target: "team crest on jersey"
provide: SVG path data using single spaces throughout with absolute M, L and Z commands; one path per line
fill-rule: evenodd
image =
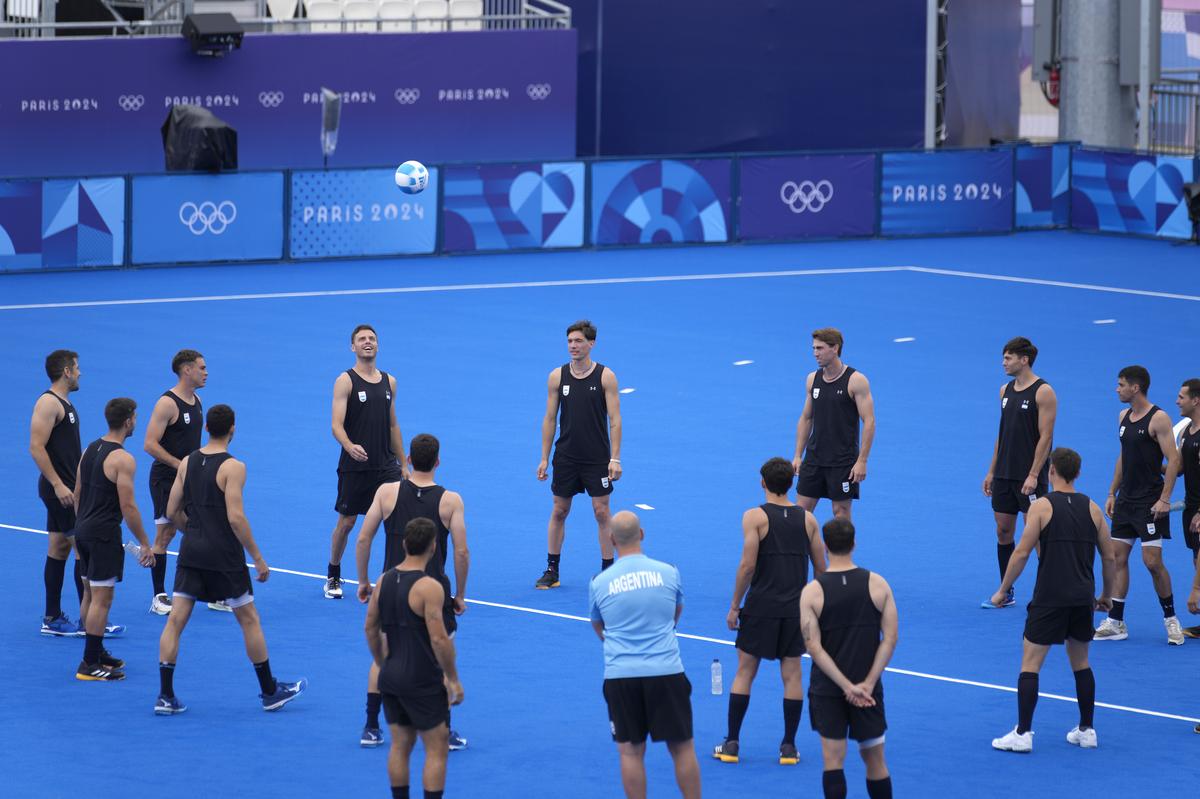
M 190 413 L 186 412 L 183 413 L 183 418 L 184 424 L 190 424 Z
M 1006 408 L 1008 400 L 1008 397 L 1004 397 L 1003 399 L 1002 397 L 1002 409 Z
M 821 388 L 815 387 L 812 390 L 812 397 L 815 399 L 819 397 L 820 389 Z
M 72 412 L 68 412 L 68 416 L 70 424 L 75 424 L 76 420 L 75 418 L 75 414 Z
M 1027 399 L 1022 401 L 1021 408 L 1023 410 L 1025 410 L 1029 408 L 1029 400 Z
M 565 397 L 569 395 L 569 391 L 570 387 L 569 385 L 563 385 L 562 388 L 562 395 Z
M 362 403 L 365 403 L 367 399 L 367 395 L 366 391 L 359 391 L 358 394 L 359 401 Z
M 1126 428 L 1123 424 L 1120 428 L 1119 433 L 1119 439 L 1121 436 L 1122 438 Z
M 392 398 L 390 391 L 385 391 L 386 400 L 390 402 Z

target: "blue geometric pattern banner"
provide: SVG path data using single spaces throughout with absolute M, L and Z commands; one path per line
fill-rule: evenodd
M 1187 239 L 1192 231 L 1182 185 L 1194 181 L 1195 165 L 1191 157 L 1159 156 L 1077 149 L 1073 155 L 1072 168 L 1071 224 L 1073 228 Z
M 448 252 L 546 248 L 582 247 L 584 227 L 584 164 L 580 162 L 445 167 L 443 221 L 443 249 Z
M 125 199 L 125 178 L 102 178 L 81 180 L 37 180 L 0 182 L 0 268 L 17 269 L 121 265 L 124 255 Z
M 1020 228 L 1042 228 L 1066 226 L 1069 222 L 1070 200 L 1070 145 L 1061 143 L 1050 145 L 1021 145 L 1017 149 L 1016 226 Z
M 731 163 L 728 159 L 596 162 L 592 168 L 593 243 L 598 245 L 694 242 L 726 242 L 729 238 L 730 177 Z

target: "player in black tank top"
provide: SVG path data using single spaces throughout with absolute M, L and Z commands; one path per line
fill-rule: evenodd
M 196 392 L 207 384 L 207 365 L 202 353 L 184 348 L 173 357 L 171 366 L 178 379 L 176 385 L 159 397 L 153 409 L 144 439 L 144 450 L 155 459 L 148 476 L 156 531 L 154 545 L 156 561 L 151 571 L 153 593 L 150 611 L 163 616 L 170 612 L 171 600 L 166 591 L 166 552 L 177 531 L 166 510 L 167 501 L 180 461 L 190 453 L 200 448 L 204 423 L 202 404 Z
M 731 764 L 739 761 L 739 738 L 741 725 L 748 707 L 752 685 L 762 659 L 779 660 L 784 686 L 784 733 L 780 747 L 780 764 L 796 765 L 795 735 L 802 711 L 803 689 L 800 659 L 803 649 L 799 623 L 799 601 L 811 561 L 816 575 L 825 569 L 825 553 L 814 517 L 787 499 L 794 477 L 790 462 L 782 458 L 771 458 L 759 470 L 766 503 L 745 512 L 742 522 L 743 548 L 726 625 L 737 632 L 738 668 L 730 690 L 727 733 L 724 741 L 714 749 L 713 757 Z
M 376 363 L 379 345 L 375 330 L 369 325 L 359 325 L 352 331 L 350 347 L 356 358 L 355 366 L 339 375 L 334 384 L 332 411 L 332 433 L 341 448 L 338 465 L 338 487 L 335 507 L 338 517 L 332 532 L 324 595 L 328 599 L 342 599 L 341 561 L 351 532 L 359 516 L 368 512 L 378 488 L 383 484 L 400 481 L 407 473 L 407 467 L 396 459 L 404 451 L 402 434 L 396 418 L 395 402 L 396 382 L 394 377 L 378 369 Z
M 75 526 L 74 490 L 81 451 L 79 419 L 75 408 L 66 397 L 78 389 L 80 373 L 77 353 L 66 350 L 56 350 L 46 357 L 45 368 L 51 387 L 39 396 L 34 407 L 30 425 L 30 452 L 39 472 L 37 484 L 38 494 L 47 511 L 45 528 L 48 533 L 48 547 L 43 572 L 45 591 L 45 608 L 40 632 L 45 635 L 60 636 L 75 635 L 80 627 L 62 612 L 61 597 L 67 559 L 71 551 L 71 537 Z M 78 597 L 82 601 L 83 587 L 76 559 L 75 580 Z
M 227 451 L 235 431 L 235 414 L 231 407 L 219 404 L 210 409 L 207 416 L 208 444 L 184 457 L 168 498 L 168 514 L 174 518 L 185 517 L 184 533 L 175 575 L 172 608 L 159 642 L 160 693 L 153 708 L 157 715 L 175 715 L 187 709 L 174 693 L 173 684 L 180 638 L 190 618 L 195 602 L 224 602 L 234 614 L 243 633 L 246 651 L 258 678 L 263 710 L 274 711 L 296 698 L 306 687 L 306 681 L 288 682 L 276 680 L 272 674 L 260 620 L 253 603 L 253 593 L 244 555 L 250 554 L 260 583 L 269 579 L 269 568 L 255 541 L 244 510 L 243 495 L 247 468 Z
M 798 504 L 809 511 L 814 510 L 820 498 L 830 498 L 835 518 L 851 518 L 851 501 L 859 497 L 859 485 L 866 479 L 868 458 L 872 447 L 875 430 L 875 415 L 869 382 L 863 374 L 843 363 L 841 359 L 843 339 L 841 333 L 832 327 L 812 331 L 812 352 L 819 368 L 807 376 L 805 404 L 797 426 L 796 446 L 793 467 L 798 479 L 796 488 Z M 862 424 L 861 445 L 859 438 L 859 420 Z
M 1047 493 L 1048 455 L 1051 448 L 1057 412 L 1057 398 L 1053 388 L 1031 370 L 1038 354 L 1038 348 L 1025 337 L 1015 337 L 1003 346 L 1002 367 L 1011 380 L 1000 389 L 1000 423 L 992 459 L 982 485 L 983 494 L 990 497 L 995 520 L 999 574 L 1003 578 L 1015 546 L 1014 540 L 1018 513 L 1026 513 L 1032 500 Z M 988 599 L 980 604 L 985 609 L 1005 608 L 1015 604 L 1015 595 L 1010 593 L 998 607 Z
M 441 622 L 444 593 L 439 583 L 425 574 L 428 560 L 435 555 L 436 526 L 426 518 L 413 519 L 406 527 L 407 556 L 397 567 L 384 572 L 370 598 L 366 623 L 368 644 L 380 677 L 383 707 L 392 733 L 391 775 L 396 761 L 404 761 L 404 775 L 415 739 L 419 734 L 425 750 L 424 789 L 427 793 L 444 791 L 449 732 L 449 706 L 462 702 L 463 693 L 456 669 L 454 645 Z M 393 780 L 393 789 L 408 782 Z
M 1188 422 L 1180 433 L 1178 447 L 1181 463 L 1180 472 L 1184 481 L 1185 494 L 1182 520 L 1186 545 L 1191 550 L 1196 571 L 1188 601 L 1188 609 L 1193 613 L 1200 613 L 1200 378 L 1192 378 L 1183 382 L 1176 403 L 1180 413 Z M 1184 636 L 1192 638 L 1200 638 L 1200 625 L 1183 628 Z M 1200 733 L 1200 724 L 1196 729 Z
M 1038 552 L 1037 577 L 1025 624 L 1021 672 L 1018 679 L 1018 724 L 1012 731 L 992 742 L 994 748 L 1007 751 L 1030 752 L 1033 740 L 1030 730 L 1038 693 L 1039 673 L 1051 645 L 1066 643 L 1067 654 L 1074 674 L 1081 721 L 1067 736 L 1068 742 L 1090 749 L 1098 744 L 1093 724 L 1095 680 L 1088 662 L 1088 649 L 1092 636 L 1092 609 L 1109 609 L 1116 565 L 1112 543 L 1099 506 L 1073 488 L 1082 464 L 1078 453 L 1063 447 L 1051 452 L 1049 474 L 1052 492 L 1032 503 L 1026 521 L 1025 530 L 992 601 L 998 601 L 1021 574 L 1035 548 Z M 1103 586 L 1097 599 L 1093 565 L 1097 550 L 1102 556 Z
M 566 521 L 575 495 L 586 491 L 591 498 L 602 556 L 601 571 L 613 563 L 613 552 L 609 529 L 611 517 L 609 496 L 622 473 L 620 455 L 622 434 L 618 383 L 614 373 L 589 357 L 598 334 L 591 321 L 581 320 L 567 328 L 567 342 L 570 362 L 552 371 L 548 379 L 548 398 L 542 426 L 541 459 L 537 468 L 537 478 L 543 482 L 552 474 L 553 509 L 548 524 L 547 568 L 534 584 L 536 589 L 550 589 L 559 586 L 559 571 Z M 556 427 L 560 434 L 554 441 Z
M 1176 616 L 1170 576 L 1162 556 L 1162 540 L 1170 538 L 1170 496 L 1181 464 L 1169 416 L 1149 401 L 1146 395 L 1151 377 L 1143 366 L 1129 366 L 1119 372 L 1117 387 L 1118 398 L 1130 408 L 1118 414 L 1118 439 L 1121 449 L 1104 511 L 1112 520 L 1112 538 L 1119 543 L 1115 548 L 1116 566 L 1112 608 L 1104 621 L 1096 628 L 1095 639 L 1117 641 L 1127 638 L 1124 613 L 1129 583 L 1128 560 L 1135 541 L 1142 541 L 1142 559 L 1151 575 L 1163 612 L 1168 643 L 1175 646 L 1184 644 L 1182 629 Z
M 826 795 L 847 795 L 843 769 L 847 737 L 857 740 L 867 773 L 867 792 L 874 799 L 892 796 L 892 787 L 883 749 L 887 725 L 880 678 L 895 649 L 898 635 L 898 615 L 890 587 L 882 577 L 856 566 L 852 558 L 855 539 L 854 526 L 848 519 L 832 519 L 823 526 L 822 533 L 829 560 L 829 568 L 806 586 L 801 597 L 801 622 L 804 640 L 813 661 L 809 691 L 811 727 L 821 735 L 824 762 L 823 785 Z

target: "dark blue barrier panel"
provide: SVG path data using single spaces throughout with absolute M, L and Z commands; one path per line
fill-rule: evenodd
M 298 259 L 350 256 L 434 253 L 436 245 L 438 197 L 437 190 L 438 168 L 430 168 L 429 185 L 418 195 L 404 194 L 395 186 L 393 169 L 310 171 L 293 172 L 291 176 L 291 210 L 289 252 L 291 258 Z
M 58 268 L 84 266 L 114 266 L 123 264 L 125 240 L 125 178 L 0 181 L 0 269 Z
M 1003 150 L 884 153 L 882 163 L 881 232 L 886 235 L 986 232 L 1010 232 L 1013 228 L 1014 167 L 1012 149 Z
M 139 264 L 260 260 L 277 260 L 283 256 L 283 173 L 246 173 L 214 175 L 175 175 L 134 177 L 132 183 L 132 263 Z
M 592 166 L 593 243 L 599 245 L 687 242 L 726 242 L 729 238 L 729 213 L 731 185 L 731 161 L 727 159 L 673 160 L 596 162 Z
M 449 252 L 544 248 L 580 247 L 583 243 L 584 223 L 584 164 L 580 162 L 445 167 L 443 213 L 443 250 Z
M 1065 143 L 1050 145 L 1021 145 L 1017 149 L 1016 224 L 1017 228 L 1041 228 L 1065 226 L 1069 224 L 1070 198 L 1070 145 Z
M 1075 149 L 1072 162 L 1071 226 L 1078 229 L 1160 236 L 1185 239 L 1191 237 L 1192 229 L 1183 192 L 1183 184 L 1194 181 L 1194 162 L 1191 158 Z
M 335 167 L 380 166 L 415 159 L 426 162 L 572 158 L 575 154 L 576 32 L 569 30 L 430 33 L 267 34 L 246 36 L 242 48 L 220 59 L 197 56 L 183 37 L 109 37 L 93 39 L 6 40 L 0 50 L 0 75 L 21 77 L 0 81 L 0 176 L 49 175 L 161 171 L 164 164 L 160 127 L 174 103 L 206 106 L 238 131 L 240 169 L 316 168 L 323 165 L 319 139 L 322 85 L 342 94 L 339 146 L 329 163 Z
M 779 157 L 749 157 L 741 159 L 739 236 L 742 240 L 817 237 L 869 236 L 874 234 L 876 225 L 876 155 L 826 155 Z

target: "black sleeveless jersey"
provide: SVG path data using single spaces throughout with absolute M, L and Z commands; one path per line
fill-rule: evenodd
M 186 403 L 170 389 L 161 395 L 169 398 L 175 403 L 177 410 L 177 419 L 165 427 L 159 443 L 170 455 L 181 460 L 201 447 L 203 426 L 203 410 L 201 400 L 197 394 L 193 404 Z M 151 468 L 151 479 L 174 479 L 176 470 L 166 464 L 156 460 Z
M 179 565 L 190 568 L 217 571 L 236 571 L 245 568 L 243 547 L 236 537 L 228 517 L 224 493 L 217 485 L 217 472 L 221 465 L 232 457 L 228 452 L 209 454 L 197 451 L 190 454 L 183 485 L 183 502 L 188 521 L 180 548 Z
M 860 567 L 849 571 L 827 572 L 815 578 L 822 587 L 824 595 L 823 606 L 819 620 L 822 647 L 830 655 L 840 671 L 853 683 L 859 683 L 869 675 L 881 638 L 881 614 L 872 601 L 869 590 L 869 571 Z M 815 665 L 810 675 L 810 694 L 842 697 L 844 692 Z M 876 684 L 874 694 L 877 698 L 882 696 L 882 679 Z
M 1045 496 L 1050 501 L 1053 511 L 1052 517 L 1039 536 L 1040 550 L 1036 582 L 1031 601 L 1031 605 L 1051 607 L 1091 606 L 1095 598 L 1094 557 L 1098 547 L 1098 531 L 1089 509 L 1090 499 L 1082 493 L 1051 492 Z
M 1162 472 L 1163 456 L 1161 448 L 1148 430 L 1152 418 L 1162 410 L 1154 404 L 1143 417 L 1135 422 L 1131 420 L 1132 409 L 1127 410 L 1121 420 L 1119 435 L 1121 450 L 1122 477 L 1118 493 L 1120 499 L 1135 502 L 1153 502 L 1159 499 L 1164 483 Z
M 832 382 L 825 381 L 822 369 L 814 373 L 811 395 L 812 409 L 812 424 L 803 462 L 820 467 L 848 466 L 857 460 L 859 452 L 859 416 L 857 406 L 850 394 L 849 382 L 856 369 L 846 366 L 842 374 Z
M 1037 390 L 1046 382 L 1039 378 L 1024 390 L 1016 390 L 1015 381 L 1010 381 L 1005 387 L 1002 398 L 995 471 L 994 477 L 1017 481 L 1025 481 L 1032 466 L 1039 436 L 1039 411 L 1036 399 Z M 1039 483 L 1048 480 L 1048 457 L 1038 475 Z
M 1200 505 L 1200 428 L 1194 433 L 1190 433 L 1185 429 L 1181 438 L 1179 448 L 1181 460 L 1181 473 L 1183 477 L 1185 489 L 1185 503 L 1189 506 L 1195 506 Z
M 439 485 L 420 487 L 407 480 L 402 480 L 398 488 L 396 504 L 393 511 L 384 522 L 386 541 L 385 568 L 393 568 L 404 559 L 403 535 L 406 526 L 413 518 L 426 518 L 433 522 L 436 528 L 436 553 L 427 564 L 425 573 L 441 583 L 445 592 L 445 604 L 450 607 L 453 596 L 445 566 L 447 560 L 449 529 L 443 524 L 440 514 L 440 502 L 447 489 Z
M 43 393 L 54 397 L 62 406 L 64 415 L 53 427 L 46 442 L 45 448 L 53 469 L 61 481 L 69 488 L 73 490 L 75 486 L 76 472 L 81 456 L 81 444 L 79 418 L 73 404 L 49 390 Z
M 562 366 L 560 372 L 558 438 L 555 444 L 554 457 L 584 464 L 607 464 L 611 456 L 607 410 L 602 382 L 603 364 L 595 363 L 594 368 L 588 376 L 581 379 L 573 376 L 569 364 Z
M 388 656 L 381 669 L 378 684 L 381 693 L 404 696 L 437 695 L 443 688 L 443 672 L 433 651 L 428 629 L 423 618 L 412 611 L 409 598 L 413 585 L 425 575 L 417 570 L 400 571 L 393 568 L 382 577 L 378 586 L 380 622 L 388 644 Z
M 79 540 L 111 541 L 121 537 L 122 514 L 116 484 L 107 478 L 103 470 L 104 463 L 109 455 L 124 446 L 102 439 L 90 443 L 82 456 L 80 464 L 80 496 L 74 536 Z
M 391 422 L 392 393 L 389 375 L 381 371 L 381 380 L 375 383 L 368 382 L 353 369 L 347 369 L 351 384 L 343 425 L 346 434 L 352 443 L 360 445 L 366 450 L 368 460 L 364 462 L 355 461 L 343 448 L 338 467 L 338 471 L 362 471 L 382 469 L 396 460 L 396 455 L 392 450 L 390 434 Z
M 767 534 L 760 540 L 755 570 L 743 609 L 745 615 L 781 618 L 795 618 L 799 616 L 799 598 L 807 579 L 810 556 L 806 522 L 806 512 L 800 506 L 783 506 L 766 503 L 760 506 L 767 515 L 769 524 Z

